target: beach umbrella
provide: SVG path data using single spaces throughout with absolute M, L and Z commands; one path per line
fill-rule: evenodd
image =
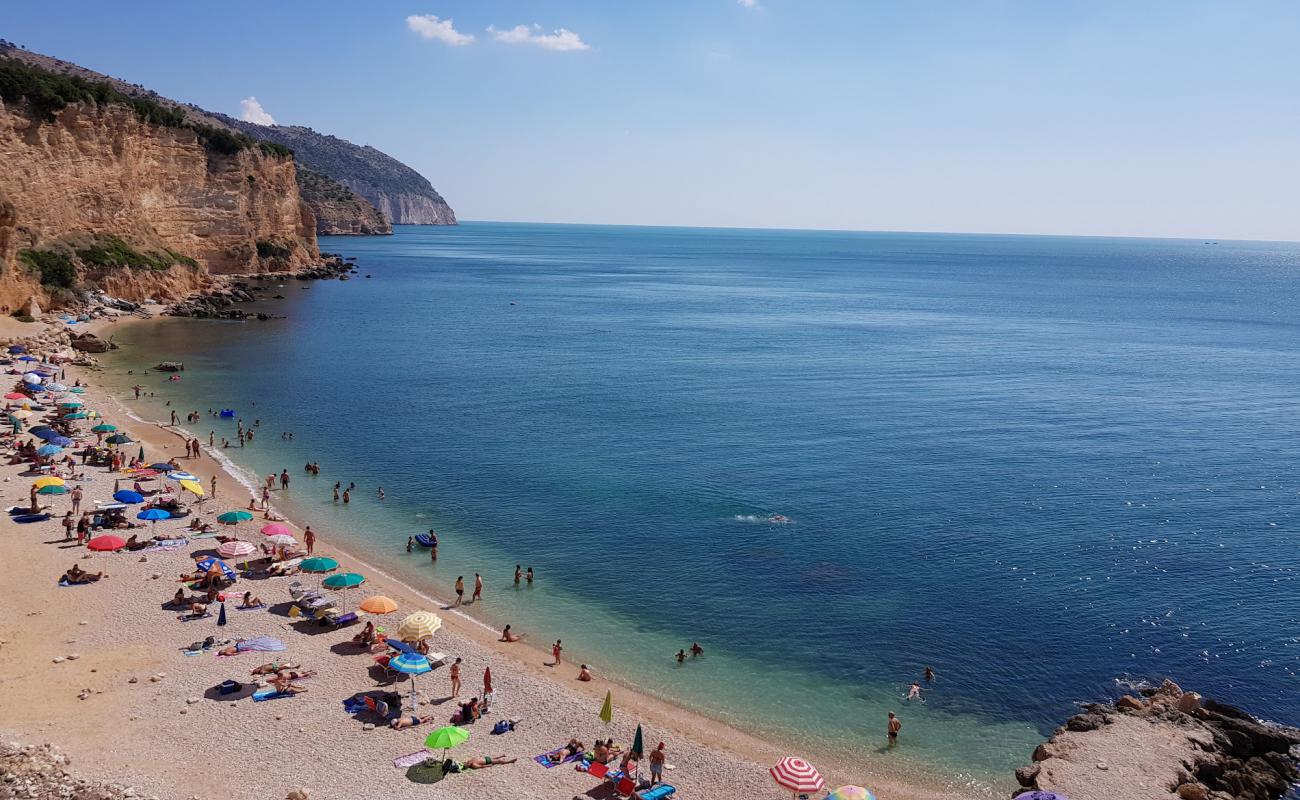
M 258 636 L 241 642 L 237 642 L 237 648 L 242 651 L 273 652 L 281 652 L 287 649 L 283 642 L 278 639 L 267 636 Z
M 607 690 L 607 694 L 599 713 L 599 718 L 607 724 L 612 722 L 613 711 L 612 704 L 612 691 Z
M 119 502 L 127 504 L 137 504 L 142 503 L 144 499 L 142 495 L 136 492 L 129 490 L 119 490 L 113 493 L 113 498 Z
M 470 732 L 463 727 L 455 726 L 446 726 L 436 730 L 429 734 L 424 743 L 425 748 L 432 750 L 443 749 L 443 760 L 446 760 L 446 751 L 468 740 Z
M 244 521 L 252 520 L 254 516 L 250 513 L 242 510 L 232 510 L 216 516 L 216 521 L 221 524 L 228 525 L 234 525 Z
M 412 679 L 412 706 L 418 706 L 414 677 L 432 671 L 432 666 L 426 657 L 418 653 L 410 653 L 402 652 L 389 660 L 388 665 L 390 669 L 410 675 Z
M 441 628 L 442 622 L 438 616 L 429 611 L 417 611 L 404 618 L 398 628 L 398 638 L 403 640 L 418 641 L 430 637 Z
M 198 477 L 188 472 L 176 470 L 165 473 L 168 479 L 179 481 L 197 481 Z
M 180 487 L 185 490 L 190 492 L 198 497 L 203 497 L 205 494 L 204 490 L 200 484 L 192 480 L 181 480 L 179 483 Z
M 11 355 L 18 355 L 22 354 L 26 352 L 26 348 L 24 345 L 17 344 L 11 345 L 8 349 L 8 353 Z
M 87 546 L 90 550 L 99 551 L 115 551 L 125 547 L 126 543 L 122 538 L 112 535 L 102 535 L 89 540 Z
M 138 453 L 138 461 L 144 461 L 144 450 L 143 446 L 141 446 Z
M 796 757 L 785 757 L 768 771 L 778 785 L 791 791 L 793 795 L 810 794 L 823 790 L 825 784 L 824 780 L 815 768 L 804 759 Z
M 117 427 L 115 425 L 104 423 L 95 425 L 91 428 L 92 432 L 103 433 L 109 433 L 117 431 Z
M 217 622 L 217 626 L 225 626 L 227 623 L 227 619 L 225 602 L 223 600 L 220 605 L 219 615 Z
M 29 384 L 38 385 L 42 384 L 44 378 L 42 375 L 35 372 L 30 372 L 23 375 L 22 378 L 23 382 Z
M 84 420 L 89 418 L 88 414 L 81 412 L 77 412 L 65 415 L 62 419 L 69 420 Z
M 23 355 L 17 360 L 25 362 L 35 362 L 39 361 L 39 359 L 30 355 Z
M 45 444 L 36 450 L 36 454 L 41 457 L 51 457 L 59 455 L 63 452 L 63 448 L 53 444 Z
M 69 391 L 76 394 L 84 394 L 86 390 L 81 387 L 72 387 Z
M 643 733 L 641 725 L 638 724 L 630 751 L 639 755 L 644 755 Z
M 196 563 L 196 569 L 207 572 L 211 572 L 214 568 L 219 570 L 227 579 L 235 579 L 237 575 L 236 571 L 224 562 L 214 557 L 209 556 L 201 560 Z
M 359 608 L 364 611 L 375 614 L 385 614 L 395 612 L 398 608 L 397 604 L 391 599 L 385 596 L 372 596 L 362 601 Z
M 492 677 L 490 669 L 490 666 L 486 666 L 484 671 L 483 678 L 483 693 L 485 697 L 492 694 Z
M 136 518 L 142 520 L 154 522 L 165 519 L 171 518 L 171 513 L 164 509 L 158 508 L 149 508 L 137 513 Z
M 116 433 L 106 438 L 106 443 L 115 445 L 129 443 L 135 440 L 123 433 Z
M 69 490 L 64 485 L 48 485 L 37 490 L 37 494 L 42 495 L 60 495 L 68 493 Z
M 827 796 L 826 800 L 877 800 L 874 794 L 869 790 L 862 787 L 849 785 L 838 788 Z
M 71 439 L 60 435 L 56 435 L 46 440 L 50 443 L 62 447 L 71 447 L 76 443 Z
M 34 481 L 32 485 L 39 489 L 46 486 L 55 485 L 61 486 L 65 484 L 65 481 L 61 478 L 54 476 L 44 476 Z
M 68 387 L 58 382 L 46 384 L 46 388 L 50 391 L 59 392 L 63 392 L 67 391 Z
M 332 575 L 324 579 L 323 585 L 332 589 L 342 589 L 353 588 L 359 585 L 365 581 L 365 577 L 357 573 L 339 573 L 341 574 Z
M 1066 796 L 1054 792 L 1039 790 L 1033 790 L 1016 795 L 1013 800 L 1069 800 Z
M 266 538 L 267 543 L 276 548 L 293 546 L 297 544 L 297 540 L 293 536 L 286 534 L 276 534 Z
M 28 431 L 32 435 L 47 442 L 61 436 L 58 432 L 47 426 L 36 426 Z
M 272 523 L 263 526 L 259 531 L 265 536 L 288 535 L 292 535 L 292 530 L 286 525 L 279 523 Z
M 160 472 L 166 472 L 177 469 L 176 467 L 169 463 L 158 462 L 148 465 L 147 469 L 157 470 Z
M 236 539 L 222 543 L 217 549 L 218 554 L 225 558 L 236 558 L 250 555 L 257 552 L 257 547 L 249 542 Z
M 58 406 L 61 408 L 81 408 L 84 404 L 82 401 L 74 399 L 68 399 L 59 401 Z
M 4 395 L 4 399 L 8 400 L 23 401 L 29 401 L 32 399 L 24 394 L 16 392 L 9 392 Z
M 16 409 L 9 412 L 9 416 L 16 419 L 29 419 L 33 414 L 33 412 L 27 409 Z
M 338 568 L 339 564 L 336 560 L 326 557 L 314 557 L 303 560 L 299 566 L 302 571 L 307 572 L 329 572 Z

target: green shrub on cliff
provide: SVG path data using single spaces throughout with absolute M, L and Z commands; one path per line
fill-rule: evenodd
M 170 250 L 142 252 L 134 248 L 118 237 L 109 235 L 101 235 L 90 245 L 77 249 L 76 254 L 87 266 L 102 268 L 128 268 L 164 270 L 175 264 L 184 264 L 188 266 L 197 266 L 197 262 L 193 259 Z
M 292 254 L 291 248 L 287 246 L 273 241 L 265 240 L 257 240 L 256 247 L 259 258 L 271 260 L 287 260 Z
M 43 286 L 61 288 L 71 288 L 76 284 L 77 276 L 75 267 L 67 254 L 55 251 L 26 249 L 19 252 L 18 257 L 32 272 L 40 275 L 40 281 Z

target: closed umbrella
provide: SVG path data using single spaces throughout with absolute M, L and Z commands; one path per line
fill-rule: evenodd
M 643 733 L 641 725 L 638 724 L 630 751 L 639 755 L 644 755 Z
M 375 614 L 385 614 L 395 612 L 398 608 L 397 604 L 391 599 L 385 596 L 372 596 L 362 601 L 359 608 L 364 611 Z
M 483 695 L 486 697 L 492 694 L 493 690 L 492 685 L 492 677 L 490 669 L 490 666 L 486 666 L 484 671 L 483 678 Z
M 446 726 L 436 730 L 429 734 L 424 743 L 425 748 L 432 750 L 437 749 L 443 749 L 443 760 L 446 760 L 446 751 L 466 741 L 470 736 L 470 732 L 464 728 L 457 726 Z
M 809 794 L 821 791 L 824 787 L 825 781 L 815 768 L 804 759 L 797 757 L 785 757 L 768 770 L 770 774 L 778 785 L 792 792 L 792 795 Z
M 603 721 L 608 724 L 612 721 L 613 712 L 612 703 L 612 691 L 607 690 L 607 694 L 604 700 L 598 716 Z
M 137 504 L 142 503 L 144 499 L 142 495 L 136 492 L 129 490 L 118 490 L 113 494 L 113 498 L 119 502 L 127 504 Z
M 115 551 L 125 547 L 126 543 L 122 538 L 112 535 L 103 535 L 91 539 L 86 546 L 91 550 L 98 551 Z
M 233 510 L 221 514 L 216 517 L 218 523 L 226 525 L 235 525 L 243 521 L 253 520 L 253 515 L 246 511 L 240 510 Z
M 302 571 L 307 572 L 329 572 L 338 568 L 339 564 L 336 560 L 326 557 L 312 557 L 301 562 L 299 566 Z
M 398 627 L 398 638 L 409 641 L 419 641 L 432 636 L 442 625 L 441 618 L 429 611 L 417 611 L 405 617 Z

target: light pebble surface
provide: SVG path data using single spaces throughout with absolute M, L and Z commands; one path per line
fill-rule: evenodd
M 391 759 L 419 750 L 425 736 L 453 713 L 446 667 L 415 679 L 423 701 L 418 712 L 434 721 L 413 730 L 370 729 L 343 711 L 342 699 L 381 686 L 368 670 L 372 658 L 348 643 L 360 627 L 304 630 L 271 611 L 238 611 L 228 602 L 228 626 L 217 627 L 214 618 L 182 623 L 174 610 L 161 608 L 176 590 L 178 574 L 192 564 L 190 553 L 216 546 L 215 540 L 197 540 L 175 552 L 94 554 L 64 543 L 59 518 L 24 526 L 0 520 L 0 729 L 5 740 L 54 744 L 71 757 L 79 775 L 131 785 L 142 794 L 170 798 L 269 800 L 301 788 L 312 798 L 566 798 L 604 792 L 597 781 L 567 765 L 545 770 L 531 758 L 576 736 L 588 744 L 607 735 L 627 747 L 638 723 L 643 723 L 647 749 L 664 740 L 670 753 L 667 777 L 683 798 L 781 797 L 766 768 L 789 751 L 599 677 L 590 684 L 576 682 L 576 665 L 548 668 L 549 655 L 529 646 L 500 644 L 493 632 L 321 540 L 316 550 L 369 577 L 353 601 L 380 592 L 398 601 L 399 612 L 371 619 L 392 630 L 408 612 L 427 607 L 445 619 L 432 649 L 463 658 L 463 697 L 479 694 L 483 667 L 491 665 L 496 701 L 452 757 L 503 754 L 520 758 L 516 764 L 448 776 L 433 786 L 411 782 Z M 181 654 L 181 647 L 210 635 L 224 638 L 272 635 L 288 644 L 287 657 L 318 673 L 301 696 L 267 702 L 209 700 L 204 693 L 227 678 L 242 680 L 270 655 L 251 653 L 229 659 Z M 869 785 L 882 799 L 953 800 L 966 795 L 928 780 L 899 780 L 865 758 L 862 764 L 819 763 L 829 788 L 848 783 Z M 181 440 L 169 431 L 130 421 L 116 401 L 92 386 L 87 404 L 143 442 L 150 461 L 181 455 Z M 240 580 L 231 593 L 251 590 L 272 606 L 288 601 L 288 579 Z M 83 505 L 110 498 L 114 476 L 99 468 L 88 468 Z M 0 466 L 0 488 L 9 504 L 26 504 L 29 479 Z M 74 563 L 110 576 L 96 584 L 61 589 L 54 581 Z M 232 477 L 221 476 L 218 498 L 206 508 L 244 507 L 248 499 Z M 208 455 L 179 463 L 207 481 L 220 467 Z M 615 719 L 607 728 L 596 716 L 606 690 L 614 694 Z M 522 717 L 519 729 L 501 736 L 488 735 L 494 721 Z M 240 537 L 257 543 L 261 518 L 239 526 Z M 59 516 L 71 506 L 66 496 L 47 498 Z M 94 381 L 93 372 L 69 368 L 68 380 Z M 158 532 L 183 528 L 184 521 L 158 523 Z M 409 698 L 409 682 L 403 678 L 395 687 Z

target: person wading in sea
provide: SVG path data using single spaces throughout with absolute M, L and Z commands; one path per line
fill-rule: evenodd
M 888 712 L 887 732 L 888 740 L 888 746 L 892 747 L 897 744 L 898 736 L 902 726 L 901 720 L 897 718 L 893 711 Z
M 459 607 L 462 603 L 464 591 L 464 585 L 463 576 L 458 576 L 455 583 L 455 590 L 457 597 L 453 607 Z

